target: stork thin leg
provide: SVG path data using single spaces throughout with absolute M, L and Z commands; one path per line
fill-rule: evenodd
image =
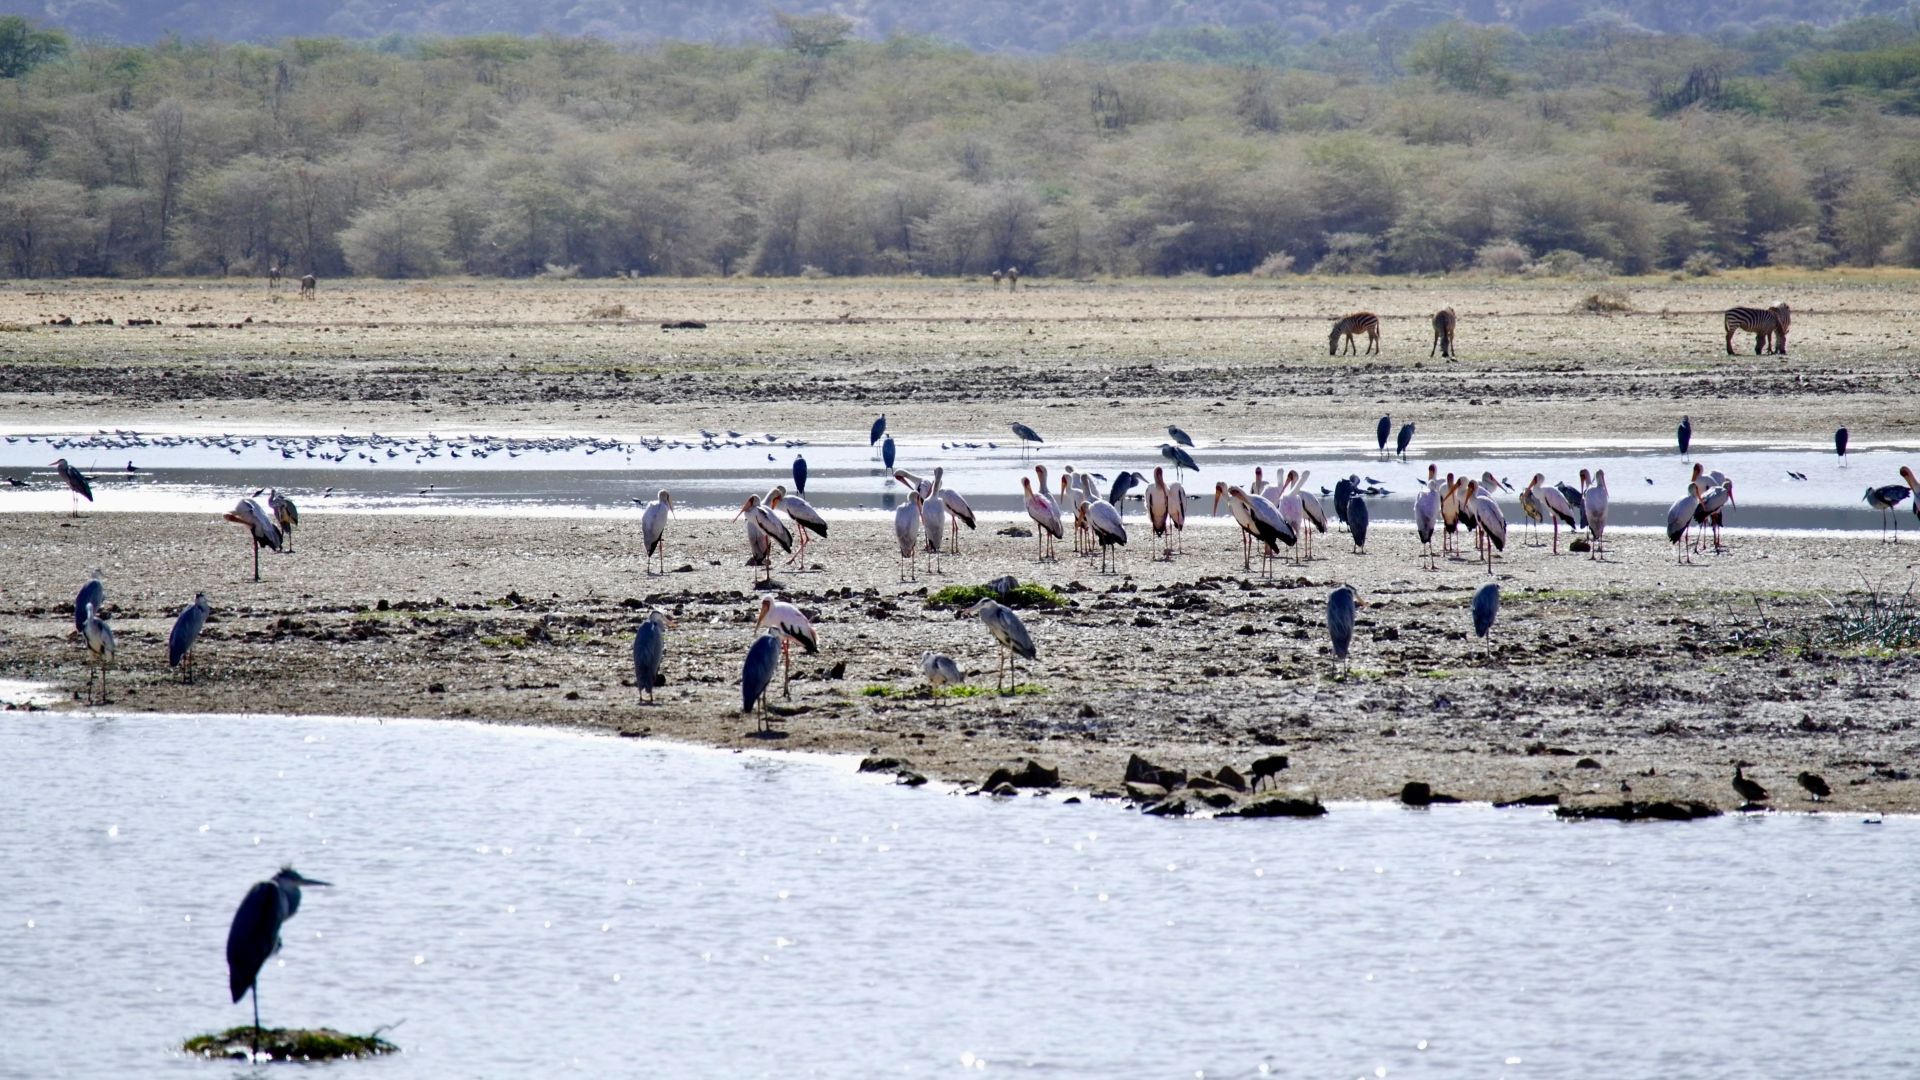
M 260 582 L 259 565 L 259 540 L 256 538 L 252 541 L 253 545 L 253 582 Z
M 790 640 L 783 635 L 782 640 L 783 686 L 783 698 L 790 698 Z

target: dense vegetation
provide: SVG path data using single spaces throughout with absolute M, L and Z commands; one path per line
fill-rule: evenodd
M 864 43 L 833 19 L 783 18 L 780 45 L 621 47 L 594 39 L 500 37 L 390 40 L 293 39 L 273 46 L 162 41 L 147 48 L 83 43 L 0 18 L 0 137 L 0 275 L 258 274 L 271 265 L 328 275 L 972 273 L 1013 265 L 1039 274 L 1455 271 L 1603 273 L 1761 264 L 1920 262 L 1920 36 L 1899 22 L 1781 27 L 1720 39 L 1650 34 L 1613 19 L 1533 34 L 1450 21 L 1396 37 L 1360 34 L 1301 44 L 1261 31 L 1162 35 L 1088 53 L 1043 57 L 987 56 L 910 37 Z

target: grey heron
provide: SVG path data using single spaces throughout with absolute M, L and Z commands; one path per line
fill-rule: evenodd
M 51 463 L 61 479 L 70 489 L 72 506 L 70 516 L 78 517 L 78 500 L 83 497 L 91 503 L 93 496 L 89 479 L 79 470 L 69 464 L 65 458 L 60 458 Z
M 289 553 L 293 551 L 294 532 L 300 521 L 298 507 L 291 498 L 283 495 L 274 489 L 269 489 L 267 506 L 282 534 L 285 551 Z
M 1490 635 L 1500 606 L 1500 589 L 1498 583 L 1490 582 L 1478 588 L 1472 599 L 1471 610 L 1474 633 L 1485 642 L 1488 653 L 1491 656 L 1491 644 Z
M 115 638 L 111 628 L 96 608 L 89 606 L 83 634 L 90 652 L 89 680 L 87 690 L 89 703 L 105 703 L 107 699 L 107 670 L 114 658 L 116 647 Z M 98 669 L 100 681 L 100 696 L 97 702 L 91 697 L 94 668 Z
M 1173 442 L 1183 447 L 1194 447 L 1195 443 L 1186 432 L 1177 426 L 1169 425 L 1166 430 Z
M 260 1027 L 257 984 L 259 974 L 266 961 L 281 948 L 281 931 L 285 922 L 299 911 L 302 895 L 301 886 L 328 887 L 328 882 L 308 878 L 286 865 L 272 879 L 256 883 L 247 893 L 235 913 L 226 943 L 231 1001 L 236 1004 L 250 989 L 253 995 L 256 1054 Z
M 945 654 L 932 651 L 925 651 L 921 659 L 921 670 L 931 687 L 936 691 L 944 687 L 957 686 L 963 684 L 966 676 L 953 658 Z
M 1379 450 L 1383 457 L 1387 454 L 1386 449 L 1387 443 L 1392 434 L 1392 427 L 1391 414 L 1380 416 L 1376 426 L 1376 437 Z
M 656 608 L 637 627 L 632 647 L 632 655 L 637 693 L 643 695 L 648 703 L 652 703 L 664 654 L 665 633 L 667 628 L 667 617 Z
M 804 494 L 808 473 L 808 466 L 803 455 L 796 455 L 792 465 L 792 476 L 796 494 Z
M 1200 471 L 1200 468 L 1187 450 L 1177 445 L 1170 443 L 1160 445 L 1159 452 L 1161 456 L 1176 466 L 1178 476 L 1183 470 Z
M 1850 434 L 1847 427 L 1842 426 L 1834 432 L 1834 443 L 1837 456 L 1842 467 L 1846 465 L 1846 458 Z
M 1881 512 L 1883 519 L 1883 542 L 1887 541 L 1887 530 L 1889 519 L 1892 523 L 1892 543 L 1898 543 L 1898 525 L 1897 516 L 1891 513 L 1898 505 L 1908 498 L 1914 492 L 1909 486 L 1899 485 L 1886 485 L 1866 488 L 1864 500 L 1869 506 Z
M 1404 462 L 1407 451 L 1415 434 L 1415 425 L 1412 421 L 1400 426 L 1396 439 L 1396 453 Z
M 194 648 L 210 614 L 210 605 L 204 592 L 198 592 L 195 597 L 193 603 L 182 609 L 175 621 L 168 638 L 168 662 L 170 667 L 180 667 L 183 681 L 191 682 L 191 662 Z
M 1045 561 L 1058 556 L 1050 555 L 1051 543 L 1064 536 L 1064 526 L 1057 506 L 1042 492 L 1036 494 L 1031 478 L 1023 476 L 1024 505 L 1030 518 L 1037 524 L 1036 537 L 1039 561 Z
M 911 493 L 909 501 L 896 508 L 894 514 L 894 529 L 901 559 L 907 560 L 907 572 L 896 577 L 898 581 L 917 580 L 918 554 L 918 532 L 922 518 L 921 509 L 924 503 L 924 497 L 916 490 Z M 1029 482 L 1023 476 L 1023 483 Z
M 1350 498 L 1347 508 L 1347 521 L 1354 545 L 1355 552 L 1363 555 L 1370 516 L 1368 505 L 1363 497 L 1356 495 Z
M 1676 429 L 1676 439 L 1680 454 L 1685 460 L 1689 454 L 1693 431 L 1689 416 L 1683 416 L 1682 420 Z
M 1017 667 L 1014 662 L 1016 656 L 1032 661 L 1037 659 L 1037 652 L 1025 626 L 1012 610 L 991 599 L 982 599 L 957 615 L 975 615 L 999 645 L 996 690 L 1004 689 L 1002 681 L 1009 667 L 1013 668 L 1013 687 L 1017 689 Z
M 665 574 L 664 536 L 669 516 L 673 510 L 671 495 L 667 490 L 659 490 L 655 501 L 646 505 L 641 517 L 641 526 L 647 574 L 651 575 L 653 558 L 658 554 L 661 564 L 660 573 Z
M 1145 484 L 1145 478 L 1141 473 L 1134 471 L 1122 471 L 1113 481 L 1106 499 L 1117 511 L 1124 507 L 1124 500 L 1132 489 Z
M 881 452 L 884 468 L 891 470 L 894 466 L 896 458 L 896 445 L 893 438 L 890 434 L 884 437 L 881 446 Z
M 89 581 L 80 589 L 75 598 L 73 608 L 75 632 L 84 636 L 89 610 L 104 609 L 104 587 L 101 570 L 95 568 Z
M 1030 449 L 1030 444 L 1044 444 L 1044 439 L 1033 428 L 1018 421 L 1009 423 L 1009 427 L 1013 434 L 1021 440 L 1023 455 Z
M 277 552 L 282 548 L 282 534 L 272 515 L 253 499 L 247 498 L 238 501 L 233 510 L 224 515 L 224 520 L 242 525 L 249 530 L 253 553 L 253 581 L 260 582 L 259 567 L 259 551 L 262 546 L 266 546 Z
M 886 416 L 883 412 L 872 424 L 870 430 L 870 447 L 879 442 L 886 430 L 887 422 Z
M 783 672 L 783 696 L 790 697 L 790 645 L 797 641 L 809 655 L 816 654 L 818 647 L 817 636 L 809 619 L 794 605 L 770 598 L 763 598 L 755 625 L 755 630 L 770 629 L 779 634 Z
M 1335 659 L 1342 661 L 1347 659 L 1353 634 L 1357 601 L 1355 590 L 1349 586 L 1342 586 L 1332 591 L 1327 603 L 1327 626 Z
M 752 712 L 758 703 L 761 715 L 760 730 L 768 730 L 766 718 L 768 706 L 766 692 L 779 665 L 781 648 L 774 633 L 759 635 L 750 646 L 743 665 L 741 681 L 742 701 L 742 712 Z

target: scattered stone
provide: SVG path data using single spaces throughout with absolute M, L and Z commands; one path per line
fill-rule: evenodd
M 1083 703 L 1079 708 L 1078 713 L 1078 717 L 1082 719 L 1092 719 L 1097 718 L 1101 715 L 1091 704 Z
M 446 691 L 445 683 L 436 681 L 428 684 L 426 691 L 431 694 L 444 694 Z
M 1249 787 L 1247 779 L 1230 766 L 1223 766 L 1212 774 L 1211 778 L 1229 789 L 1239 792 L 1246 792 Z
M 1249 800 L 1234 809 L 1222 812 L 1220 817 L 1258 818 L 1279 817 L 1304 818 L 1324 816 L 1327 812 L 1323 804 L 1316 798 L 1309 797 L 1305 798 L 1274 795 L 1270 795 Z
M 908 760 L 889 756 L 874 756 L 864 757 L 856 770 L 862 773 L 888 773 L 911 768 L 911 764 Z
M 1576 553 L 1586 553 L 1591 551 L 1591 543 L 1585 538 L 1574 538 L 1569 545 L 1569 551 Z
M 1139 783 L 1155 785 L 1168 790 L 1183 786 L 1187 781 L 1187 773 L 1183 770 L 1164 769 L 1149 762 L 1134 753 L 1129 759 L 1123 779 L 1127 783 Z
M 830 680 L 839 680 L 844 678 L 847 666 L 845 660 L 836 661 L 826 672 L 826 678 Z
M 1012 797 L 1018 795 L 1018 790 L 1010 783 L 1003 782 L 997 786 L 986 790 L 988 794 L 999 797 Z
M 1011 537 L 1032 538 L 1034 534 L 1031 529 L 1021 526 L 1016 525 L 1003 528 L 997 531 L 996 535 Z
M 1575 769 L 1597 770 L 1602 768 L 1601 764 L 1596 760 L 1590 757 L 1583 757 L 1576 762 L 1574 766 Z
M 1434 792 L 1428 783 L 1419 781 L 1411 781 L 1404 785 L 1400 793 L 1400 799 L 1404 805 L 1411 807 L 1424 807 L 1438 803 L 1443 804 L 1457 803 L 1461 801 L 1456 797 Z
M 1130 781 L 1122 784 L 1126 799 L 1137 803 L 1150 804 L 1159 802 L 1168 796 L 1168 789 L 1159 785 L 1142 782 Z
M 1557 806 L 1560 802 L 1559 794 L 1543 793 L 1524 796 L 1515 799 L 1495 802 L 1493 805 L 1497 808 L 1541 806 Z
M 1721 811 L 1704 803 L 1692 800 L 1674 800 L 1644 801 L 1624 800 L 1619 802 L 1561 806 L 1556 810 L 1556 816 L 1568 820 L 1609 820 L 1625 822 L 1648 820 L 1682 821 L 1719 816 Z
M 1004 785 L 1022 788 L 1050 788 L 1059 786 L 1059 773 L 1057 768 L 1044 766 L 1029 758 L 1025 763 L 1016 767 L 1001 766 L 992 771 L 982 785 L 983 789 L 992 790 Z
M 659 326 L 664 330 L 703 330 L 707 328 L 707 324 L 701 321 L 689 319 L 664 321 Z

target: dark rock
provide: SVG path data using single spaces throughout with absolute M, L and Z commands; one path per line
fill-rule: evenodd
M 1123 779 L 1126 783 L 1138 783 L 1153 784 L 1169 790 L 1185 785 L 1188 774 L 1183 770 L 1166 769 L 1150 763 L 1134 753 L 1129 759 Z
M 440 682 L 433 682 L 427 685 L 426 692 L 433 694 L 442 694 L 446 692 L 446 687 L 444 683 Z
M 996 535 L 1011 537 L 1032 538 L 1034 534 L 1032 530 L 1022 526 L 1014 525 L 997 530 Z
M 1317 798 L 1304 798 L 1269 795 L 1251 800 L 1232 810 L 1221 812 L 1220 817 L 1258 818 L 1279 817 L 1306 818 L 1324 816 L 1327 811 Z
M 659 326 L 664 330 L 703 330 L 707 328 L 707 324 L 703 321 L 688 319 L 663 321 Z
M 1419 781 L 1411 781 L 1403 786 L 1400 796 L 1402 803 L 1411 807 L 1423 807 L 1435 804 L 1448 804 L 1460 802 L 1457 797 L 1434 792 L 1429 784 Z
M 1586 538 L 1582 537 L 1573 539 L 1569 544 L 1569 551 L 1577 553 L 1586 553 L 1591 551 L 1591 544 Z
M 988 794 L 1001 797 L 1010 797 L 1018 795 L 1017 789 L 1010 783 L 1003 783 L 995 787 L 986 790 Z
M 1143 808 L 1143 814 L 1156 816 L 1184 817 L 1193 812 L 1194 808 L 1186 796 L 1175 794 Z
M 858 771 L 862 773 L 888 773 L 911 768 L 911 763 L 904 759 L 888 756 L 880 756 L 876 755 L 863 758 L 858 767 Z
M 564 695 L 564 699 L 568 701 L 579 701 L 581 696 L 578 691 L 569 691 Z
M 1205 773 L 1201 773 L 1189 777 L 1185 784 L 1188 788 L 1196 790 L 1224 790 L 1225 786 Z
M 1006 783 L 1019 788 L 1050 788 L 1059 786 L 1059 772 L 1057 768 L 1045 766 L 1029 758 L 1021 765 L 997 767 L 988 777 L 981 787 L 990 790 Z
M 1721 813 L 1717 808 L 1692 800 L 1663 800 L 1651 802 L 1624 800 L 1619 802 L 1560 806 L 1555 813 L 1558 817 L 1568 820 L 1609 820 L 1625 822 L 1647 820 L 1682 821 L 1717 816 Z
M 826 672 L 826 678 L 830 680 L 839 680 L 844 678 L 846 670 L 846 663 L 843 659 L 835 662 Z
M 1091 719 L 1098 718 L 1100 714 L 1091 704 L 1083 703 L 1079 708 L 1077 716 L 1082 719 Z
M 1246 792 L 1249 786 L 1247 780 L 1238 772 L 1230 766 L 1224 766 L 1212 773 L 1212 778 L 1225 787 L 1238 792 Z
M 1129 781 L 1123 784 L 1124 796 L 1131 801 L 1139 803 L 1156 803 L 1166 798 L 1168 790 L 1160 785 L 1142 782 Z
M 1575 763 L 1574 768 L 1579 769 L 1597 770 L 1602 768 L 1601 764 L 1596 760 L 1590 757 L 1583 757 Z
M 929 782 L 926 776 L 910 769 L 902 768 L 895 775 L 896 783 L 903 786 L 915 787 L 924 785 Z
M 1544 793 L 1524 796 L 1515 799 L 1496 802 L 1492 804 L 1497 808 L 1519 807 L 1526 806 L 1559 806 L 1560 798 L 1558 794 Z

